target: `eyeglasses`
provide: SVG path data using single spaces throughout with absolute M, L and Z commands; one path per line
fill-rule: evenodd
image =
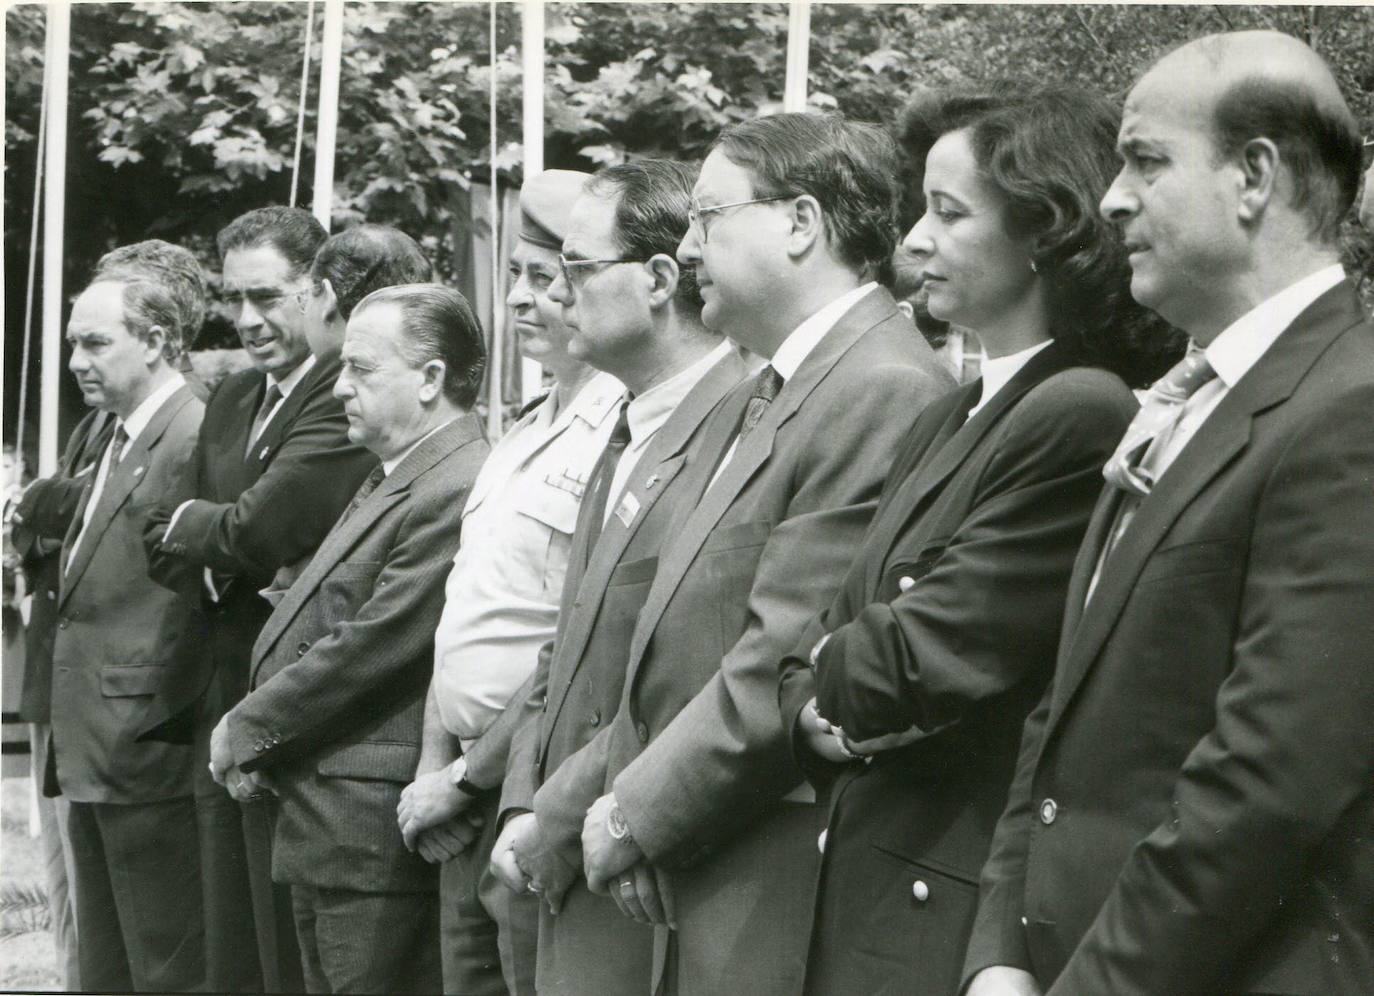
M 242 292 L 225 292 L 221 297 L 233 315 L 240 313 L 246 304 L 251 304 L 257 313 L 265 314 L 281 306 L 284 301 L 292 298 L 296 299 L 301 310 L 305 311 L 302 296 L 310 292 L 312 288 L 306 287 L 291 291 L 250 290 Z
M 703 245 L 707 242 L 709 233 L 705 221 L 705 216 L 725 210 L 749 205 L 765 203 L 791 199 L 798 195 L 784 194 L 727 203 L 723 204 L 701 207 L 694 201 L 689 205 L 688 214 L 689 225 L 695 230 L 699 240 Z
M 605 266 L 629 263 L 647 263 L 648 259 L 578 259 L 570 260 L 561 254 L 558 258 L 561 275 L 570 288 L 576 286 L 572 275 L 574 270 L 578 268 L 592 266 Z

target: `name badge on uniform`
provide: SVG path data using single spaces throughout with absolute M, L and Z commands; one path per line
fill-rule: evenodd
M 632 523 L 640 508 L 640 504 L 637 498 L 632 494 L 627 492 L 617 506 L 614 512 L 615 516 L 627 527 Z

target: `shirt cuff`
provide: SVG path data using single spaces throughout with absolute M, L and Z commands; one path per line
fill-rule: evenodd
M 182 502 L 176 509 L 170 519 L 165 530 L 161 541 L 162 545 L 168 543 L 178 522 L 180 517 L 186 508 L 193 503 L 196 499 L 189 499 Z

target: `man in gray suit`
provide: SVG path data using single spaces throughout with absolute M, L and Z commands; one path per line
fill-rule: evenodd
M 620 706 L 587 771 L 572 758 L 540 792 L 551 792 L 566 772 L 581 772 L 574 798 L 587 810 L 581 837 L 586 880 L 636 918 L 674 923 L 661 937 L 653 978 L 641 980 L 640 991 L 661 985 L 668 992 L 794 994 L 801 988 L 818 860 L 815 842 L 823 818 L 792 759 L 777 708 L 777 666 L 810 619 L 831 600 L 871 516 L 897 446 L 925 404 L 953 386 L 953 380 L 877 279 L 888 272 L 895 243 L 895 149 L 879 129 L 820 115 L 784 114 L 746 122 L 721 134 L 695 183 L 692 225 L 677 254 L 702 285 L 704 322 L 770 362 L 758 376 L 735 389 L 707 422 L 705 453 L 690 481 L 689 508 L 661 553 L 631 641 Z
M 60 791 L 69 801 L 81 986 L 98 991 L 184 991 L 197 989 L 203 981 L 202 924 L 192 780 L 193 755 L 190 746 L 137 742 L 134 738 L 166 676 L 194 655 L 202 624 L 192 604 L 149 579 L 142 537 L 151 507 L 190 496 L 193 486 L 192 458 L 203 410 L 174 365 L 181 352 L 183 313 L 175 288 L 160 282 L 155 271 L 123 270 L 114 278 L 102 275 L 77 298 L 68 326 L 72 370 L 88 404 L 113 414 L 116 423 L 73 513 L 60 554 L 56 631 L 52 649 L 51 738 L 44 792 Z
M 459 542 L 461 507 L 488 449 L 473 407 L 485 360 L 481 328 L 462 294 L 434 284 L 411 284 L 377 290 L 357 305 L 347 327 L 335 396 L 344 402 L 350 441 L 366 448 L 381 460 L 269 618 L 253 647 L 248 696 L 223 718 L 210 736 L 212 774 L 239 800 L 264 790 L 277 792 L 280 808 L 273 843 L 273 878 L 290 886 L 305 983 L 311 992 L 440 992 L 437 871 L 405 847 L 394 817 L 402 789 L 414 773 L 419 753 L 425 693 L 432 668 L 434 630 L 442 610 L 445 577 Z

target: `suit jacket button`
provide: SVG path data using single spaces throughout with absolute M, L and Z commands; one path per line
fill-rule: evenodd
M 262 753 L 265 749 L 265 744 L 263 740 L 256 740 L 253 745 L 255 752 Z
M 308 651 L 310 647 L 310 643 L 302 641 L 298 645 L 296 649 L 297 655 L 299 657 L 303 657 Z
M 822 830 L 818 837 L 817 842 L 818 851 L 823 854 L 825 850 L 828 832 L 828 828 L 827 830 Z
M 46 593 L 48 600 L 56 600 L 56 592 L 53 588 L 49 588 Z
M 647 726 L 644 722 L 639 722 L 636 727 L 636 732 L 641 743 L 647 743 L 649 738 L 649 730 Z
M 930 892 L 929 888 L 925 882 L 921 880 L 916 880 L 912 887 L 912 891 L 914 899 L 919 902 L 925 902 L 929 898 Z
M 900 592 L 905 592 L 915 585 L 915 580 L 909 576 L 903 576 L 898 579 L 898 587 Z
M 599 709 L 594 709 L 589 718 L 589 724 L 593 727 L 598 726 L 601 720 L 601 714 Z
M 58 628 L 64 630 L 69 627 L 69 620 L 65 617 L 59 618 Z
M 1056 801 L 1051 798 L 1046 798 L 1042 803 L 1040 807 L 1039 813 L 1041 821 L 1044 825 L 1048 826 L 1054 823 L 1057 817 L 1058 807 Z

